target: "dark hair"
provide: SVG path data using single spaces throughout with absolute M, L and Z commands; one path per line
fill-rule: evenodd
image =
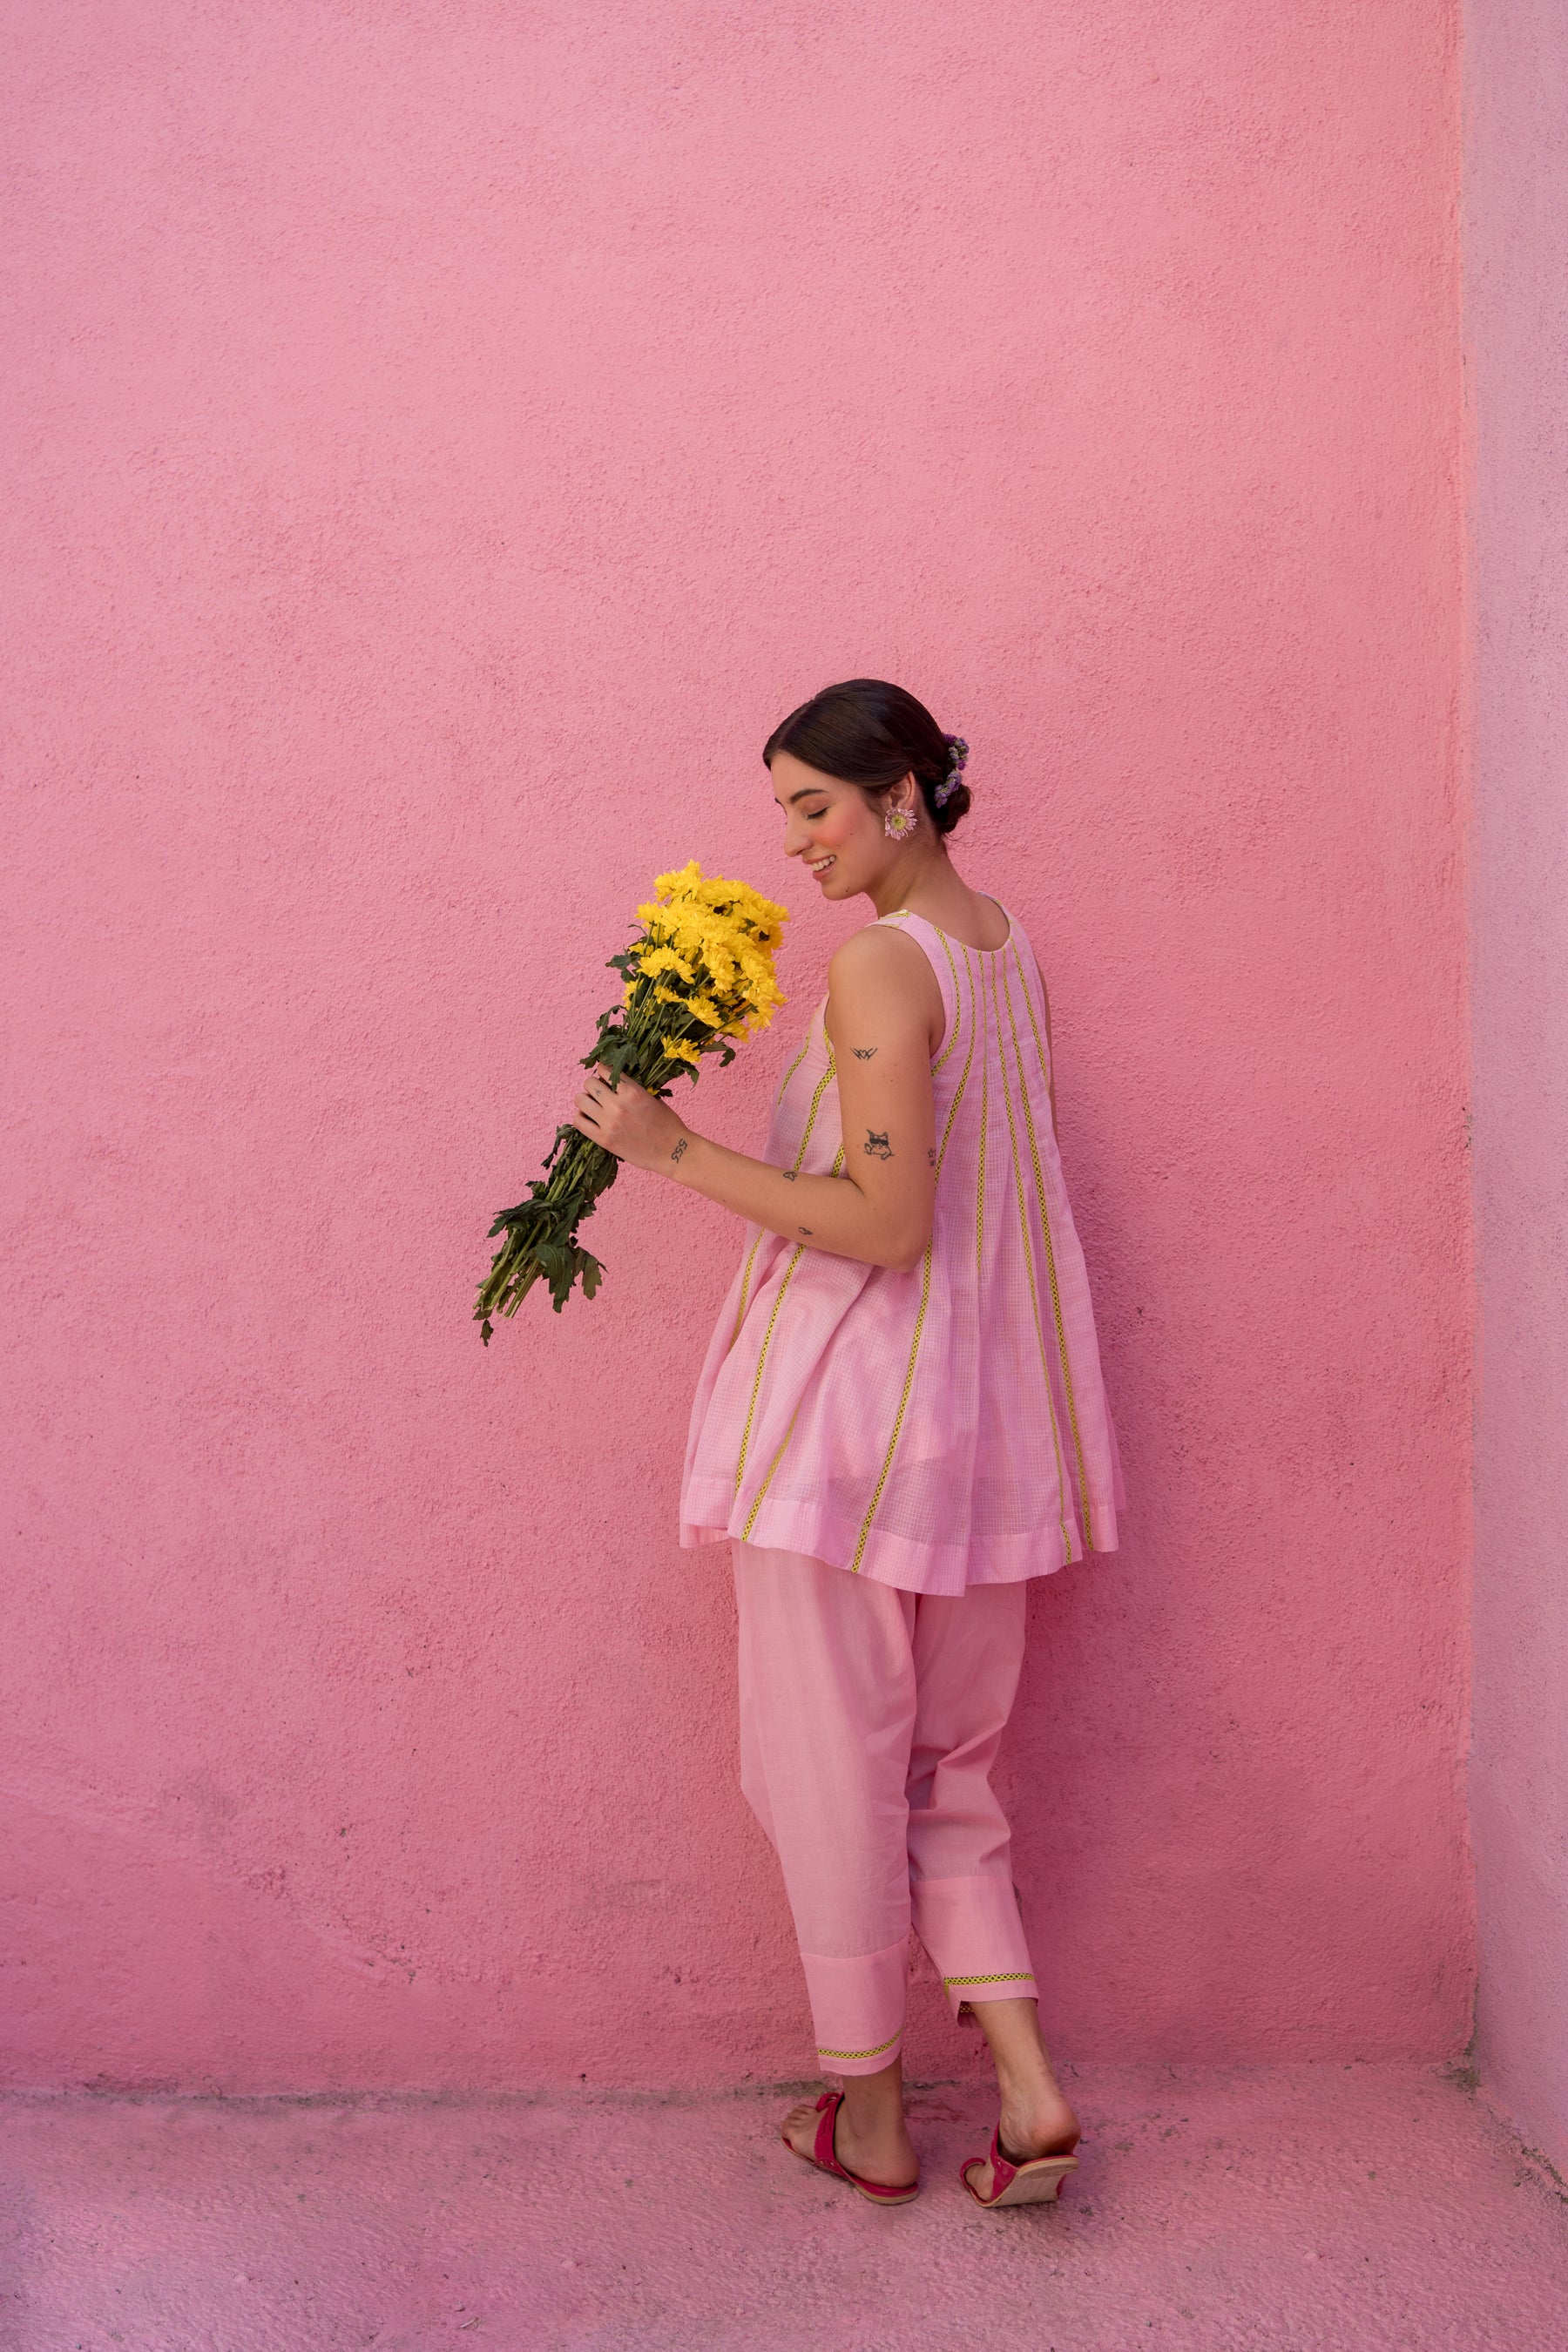
M 950 775 L 950 741 L 924 705 L 900 687 L 878 679 L 854 679 L 826 688 L 790 714 L 771 735 L 763 750 L 763 761 L 771 768 L 774 753 L 781 750 L 822 772 L 856 784 L 872 795 L 888 792 L 909 772 L 914 775 L 939 835 L 950 833 L 971 806 L 971 793 L 959 778 L 940 806 L 933 796 Z

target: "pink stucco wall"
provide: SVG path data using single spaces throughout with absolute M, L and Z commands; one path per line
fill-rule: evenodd
M 1471 425 L 1471 617 L 1474 727 L 1472 854 L 1474 1171 L 1479 1322 L 1474 1590 L 1474 1719 L 1470 1784 L 1479 1915 L 1478 2058 L 1486 2078 L 1526 2130 L 1568 2170 L 1568 18 L 1559 0 L 1510 0 L 1508 6 L 1470 5 L 1465 25 L 1467 198 L 1464 307 Z
M 9 1054 L 26 1081 L 4 1181 L 14 1361 L 5 1672 L 9 2079 L 259 2086 L 702 2080 L 804 2070 L 805 2011 L 773 1864 L 737 1791 L 726 1561 L 675 1549 L 676 1482 L 691 1382 L 739 1235 L 712 1208 L 629 1174 L 596 1221 L 609 1283 L 591 1307 L 520 1315 L 486 1354 L 468 1317 L 491 1212 L 516 1197 L 563 1104 L 627 912 L 655 871 L 695 853 L 794 905 L 784 1022 L 697 1101 L 701 1124 L 753 1149 L 773 1082 L 843 926 L 782 863 L 759 743 L 803 692 L 854 670 L 904 678 L 973 744 L 963 870 L 1018 908 L 1052 983 L 1064 1156 L 1092 1270 L 1131 1499 L 1123 1552 L 1042 1583 L 1005 1777 L 1054 2046 L 1084 2058 L 1439 2054 L 1466 2043 L 1474 1977 L 1463 1780 L 1470 1393 L 1461 867 L 1456 21 L 1447 5 L 886 0 L 749 12 L 679 0 L 549 9 L 75 1 L 12 14 L 4 594 L 15 876 Z M 947 2072 L 955 2044 L 925 1988 L 912 2063 Z

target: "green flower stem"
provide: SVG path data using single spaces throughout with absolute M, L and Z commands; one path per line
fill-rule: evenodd
M 603 1268 L 578 1243 L 578 1229 L 618 1175 L 620 1160 L 574 1127 L 558 1128 L 543 1181 L 531 1185 L 529 1198 L 494 1219 L 489 1236 L 506 1235 L 479 1291 L 474 1312 L 488 1347 L 494 1315 L 512 1316 L 536 1280 L 547 1278 L 557 1313 L 579 1278 L 585 1297 L 593 1297 Z M 735 1050 L 725 1031 L 681 1015 L 679 1007 L 655 999 L 649 982 L 640 978 L 629 1001 L 600 1017 L 598 1039 L 582 1064 L 588 1069 L 603 1060 L 616 1077 L 626 1074 L 663 1099 L 677 1076 L 697 1078 L 700 1066 L 667 1052 L 667 1041 L 673 1037 L 731 1060 Z M 731 1017 L 742 1018 L 743 1004 Z

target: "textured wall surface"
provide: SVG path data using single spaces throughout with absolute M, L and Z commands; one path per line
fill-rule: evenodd
M 545 8 L 67 3 L 12 16 L 4 594 L 13 880 L 7 1054 L 26 1082 L 4 1175 L 12 1360 L 4 1702 L 9 2078 L 247 2086 L 693 2081 L 799 2074 L 811 2063 L 805 2000 L 773 1863 L 736 1789 L 731 1601 L 722 1551 L 678 1552 L 675 1496 L 691 1385 L 740 1232 L 710 1204 L 628 1173 L 590 1230 L 610 1276 L 592 1307 L 522 1313 L 485 1353 L 468 1315 L 491 1213 L 518 1197 L 569 1094 L 628 913 L 656 871 L 696 853 L 790 901 L 789 1012 L 742 1064 L 698 1090 L 696 1123 L 753 1149 L 772 1087 L 846 921 L 782 860 L 760 742 L 802 694 L 858 670 L 903 678 L 974 746 L 960 867 L 1018 909 L 1052 986 L 1064 1161 L 1091 1269 L 1130 1496 L 1125 1549 L 1035 1588 L 1029 1665 L 1003 1775 L 1053 2043 L 1069 2057 L 1441 2055 L 1469 2033 L 1473 1943 L 1463 1797 L 1470 1399 L 1460 777 L 1456 23 L 1446 5 L 909 0 L 750 11 L 673 0 Z M 968 2062 L 926 1984 L 910 2063 L 929 2073 Z
M 1479 2062 L 1500 2097 L 1568 2170 L 1568 14 L 1558 0 L 1470 5 L 1466 18 L 1467 157 L 1465 317 L 1472 416 L 1474 1192 L 1479 1346 L 1476 1435 L 1472 1807 L 1479 1932 Z

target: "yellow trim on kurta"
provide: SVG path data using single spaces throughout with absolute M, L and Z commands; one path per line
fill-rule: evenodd
M 1040 1214 L 1058 1349 L 1076 1458 L 1084 1539 L 1088 1551 L 1094 1549 L 1089 1487 L 1075 1401 L 1044 1182 L 1032 1110 L 1025 1080 L 1009 977 L 1005 976 L 1010 1025 L 1031 1150 L 1037 1202 Z M 1020 984 L 1033 1023 L 1032 1008 L 1026 981 L 1020 968 Z M 1047 1068 L 1042 1053 L 1041 1067 Z
M 798 1400 L 784 1434 L 752 1503 L 742 1530 L 742 1541 L 750 1538 L 758 1513 L 792 1437 L 799 1408 Z M 835 1178 L 839 1174 L 844 1160 L 844 1150 L 841 1143 L 830 1172 Z
M 858 1572 L 864 1550 L 898 1444 L 912 1384 L 930 1295 L 931 1272 L 934 1243 L 928 1243 L 922 1263 L 921 1291 L 903 1388 L 885 1457 L 850 1565 L 852 1572 Z
M 763 1502 L 793 1434 L 799 1410 L 798 1399 L 784 1437 L 753 1500 L 742 1532 L 742 1540 L 749 1540 Z
M 992 965 L 992 992 L 996 1010 L 999 1053 L 1015 1178 L 1016 1197 L 1029 1285 L 1030 1296 L 1053 1443 L 1058 1486 L 1059 1524 L 1064 1544 L 1064 1559 L 1070 1561 L 1077 1555 L 1066 1517 L 1067 1484 L 1039 1310 L 1039 1299 L 1032 1244 L 1027 1227 L 1022 1173 L 1000 1016 L 1000 1000 L 996 993 L 996 967 Z
M 739 1492 L 769 1345 L 784 1295 L 805 1244 L 796 1244 L 776 1294 L 762 1344 L 734 1475 L 734 1492 Z M 800 1170 L 826 1088 L 836 1073 L 836 1062 L 830 1042 L 827 1064 L 817 1085 L 795 1162 L 795 1172 Z M 842 1144 L 832 1171 L 836 1175 L 843 1156 Z
M 938 1157 L 936 1172 L 939 1179 L 956 1111 L 963 1097 L 972 1067 L 974 1035 L 974 1024 L 973 1008 L 973 990 L 972 982 L 969 1029 L 969 1045 L 963 1069 L 954 1094 Z M 957 994 L 957 985 L 955 973 L 955 998 Z
M 947 936 L 927 919 L 921 918 L 936 934 L 942 948 L 952 982 L 955 1013 L 950 1034 L 946 1038 L 938 1056 L 931 1065 L 933 1076 L 940 1072 L 955 1048 L 962 1025 L 961 1014 L 962 998 Z M 889 922 L 910 916 L 912 911 L 902 908 L 878 920 Z M 944 1022 L 947 1015 L 944 1003 Z
M 829 1043 L 827 1062 L 815 1091 L 805 1124 L 794 1164 L 794 1171 L 799 1173 L 825 1092 L 836 1074 L 836 1057 Z
M 767 1229 L 763 1228 L 759 1230 L 745 1261 L 737 1315 L 729 1347 L 733 1348 L 743 1321 L 748 1303 L 751 1279 L 756 1255 Z
M 954 1014 L 952 1033 L 931 1067 L 933 1076 L 939 1074 L 955 1048 L 962 1025 L 962 999 L 956 972 L 946 935 L 938 930 L 937 935 L 948 965 L 953 991 Z
M 800 1050 L 784 1073 L 775 1092 L 773 1108 L 776 1111 L 790 1081 L 810 1050 L 812 1039 L 809 1025 Z
M 742 1484 L 752 1429 L 769 1347 L 781 1306 L 799 1260 L 805 1253 L 804 1242 L 795 1244 L 776 1293 L 760 1350 L 734 1474 L 733 1491 L 738 1494 Z
M 976 1197 L 976 1273 L 978 1285 L 983 1272 L 984 1221 L 986 1172 L 986 1149 L 988 1127 L 988 1066 L 983 1051 L 983 1085 L 978 1155 Z M 989 1015 L 983 989 L 981 994 L 981 1017 L 984 1040 L 988 1045 Z M 975 986 L 974 976 L 970 968 L 968 947 L 960 941 L 970 982 L 972 1007 Z
M 737 1315 L 729 1345 L 732 1349 L 741 1330 L 749 1300 L 751 1280 L 756 1256 L 766 1229 L 760 1229 L 745 1261 Z M 812 1042 L 812 1031 L 809 1024 L 807 1033 L 798 1054 L 784 1073 L 775 1092 L 773 1108 L 775 1114 L 791 1080 L 809 1052 Z M 810 1117 L 815 1118 L 815 1101 Z M 795 1166 L 798 1172 L 799 1160 L 797 1155 Z M 809 1120 L 806 1134 L 810 1131 Z
M 835 1074 L 836 1064 L 830 1041 L 827 1063 L 815 1091 L 793 1167 L 793 1173 L 799 1173 L 815 1124 L 824 1092 Z M 746 1310 L 752 1270 L 757 1251 L 766 1232 L 766 1227 L 758 1233 L 746 1262 L 738 1312 L 730 1344 L 731 1349 L 739 1335 Z M 804 1058 L 810 1043 L 809 1039 L 784 1078 L 785 1085 Z

